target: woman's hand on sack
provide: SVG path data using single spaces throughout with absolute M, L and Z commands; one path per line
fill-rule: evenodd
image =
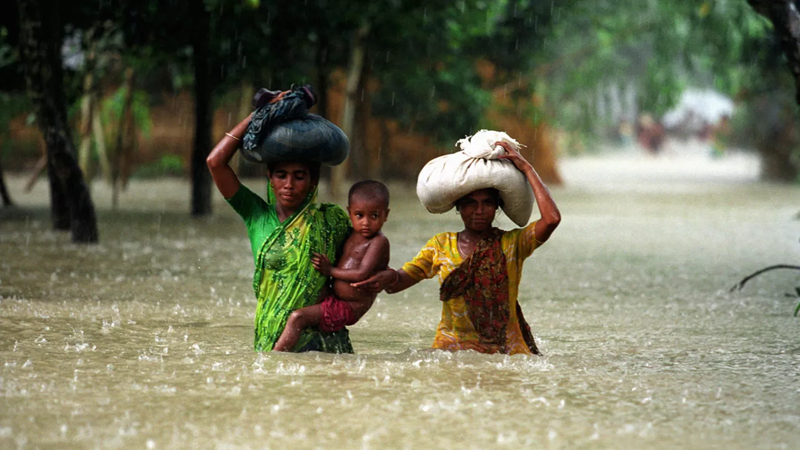
M 505 149 L 506 154 L 498 156 L 498 159 L 503 159 L 511 161 L 515 166 L 519 170 L 523 172 L 523 173 L 532 168 L 531 164 L 510 144 L 502 141 L 497 141 L 499 142 L 495 142 L 495 146 L 499 145 Z
M 499 145 L 503 147 L 507 153 L 498 157 L 498 159 L 503 159 L 510 160 L 526 177 L 533 191 L 541 216 L 541 220 L 537 220 L 535 226 L 535 239 L 540 244 L 545 242 L 559 224 L 561 219 L 560 213 L 546 186 L 545 186 L 531 164 L 527 162 L 521 154 L 509 144 L 505 142 L 496 142 L 495 145 Z
M 268 102 L 271 104 L 276 103 L 281 100 L 288 94 L 292 91 L 289 90 L 285 90 L 287 91 L 282 91 Z
M 314 253 L 311 259 L 312 264 L 317 271 L 326 276 L 330 276 L 332 264 L 325 254 Z

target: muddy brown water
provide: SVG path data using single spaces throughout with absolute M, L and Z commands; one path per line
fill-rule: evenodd
M 350 332 L 356 355 L 254 353 L 252 347 L 255 302 L 251 288 L 252 260 L 242 224 L 218 196 L 210 219 L 188 219 L 189 184 L 180 180 L 136 181 L 123 196 L 120 211 L 110 211 L 108 190 L 100 181 L 92 188 L 98 208 L 101 244 L 75 247 L 65 234 L 50 232 L 46 187 L 41 182 L 31 194 L 21 194 L 24 176 L 9 177 L 18 208 L 0 214 L 0 448 L 609 448 L 716 448 L 737 449 L 800 448 L 800 318 L 791 317 L 798 300 L 784 296 L 800 284 L 794 273 L 774 273 L 754 280 L 739 294 L 727 290 L 746 274 L 766 265 L 800 261 L 800 188 L 757 183 L 754 159 L 742 155 L 715 161 L 685 155 L 659 161 L 629 155 L 625 158 L 587 158 L 562 162 L 568 186 L 552 189 L 564 221 L 551 240 L 526 262 L 520 300 L 544 354 L 543 358 L 429 351 L 440 310 L 435 280 L 396 295 L 380 295 L 371 311 Z M 408 185 L 394 184 L 390 219 L 384 230 L 392 243 L 392 266 L 410 259 L 433 233 L 459 228 L 457 215 L 427 215 Z M 260 193 L 263 181 L 246 180 Z

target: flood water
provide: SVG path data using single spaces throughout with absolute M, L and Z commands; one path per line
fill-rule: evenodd
M 800 283 L 794 272 L 773 272 L 750 282 L 741 293 L 727 293 L 743 276 L 770 264 L 800 262 L 800 188 L 758 183 L 756 160 L 737 154 L 716 160 L 680 153 L 655 160 L 636 154 L 566 160 L 561 166 L 567 185 L 551 189 L 564 220 L 549 242 L 528 259 L 519 299 L 545 356 L 534 357 L 429 351 L 441 309 L 436 281 L 428 281 L 398 295 L 380 295 L 373 308 L 350 332 L 356 355 L 254 353 L 252 347 L 255 301 L 251 287 L 252 261 L 243 224 L 217 195 L 213 218 L 198 220 L 188 218 L 189 183 L 180 180 L 134 181 L 116 213 L 110 210 L 110 191 L 99 181 L 92 188 L 99 214 L 100 246 L 72 246 L 67 235 L 50 231 L 45 182 L 23 195 L 24 176 L 10 176 L 12 194 L 20 207 L 0 214 L 0 448 L 270 448 L 576 448 L 639 449 L 710 448 L 743 449 L 800 448 L 800 319 L 791 316 L 798 299 L 786 298 Z M 460 228 L 456 214 L 430 215 L 420 206 L 410 186 L 392 185 L 392 212 L 384 229 L 392 244 L 392 266 L 409 260 L 434 233 Z M 264 181 L 246 180 L 259 193 Z

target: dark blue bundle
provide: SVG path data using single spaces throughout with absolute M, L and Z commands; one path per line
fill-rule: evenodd
M 309 99 L 309 89 L 296 88 L 276 102 L 263 105 L 255 111 L 243 139 L 242 154 L 246 160 L 256 163 L 269 163 L 285 161 L 296 161 L 315 162 L 332 166 L 340 164 L 346 159 L 349 153 L 349 142 L 344 132 L 331 122 L 317 115 L 307 113 L 309 106 L 314 104 Z

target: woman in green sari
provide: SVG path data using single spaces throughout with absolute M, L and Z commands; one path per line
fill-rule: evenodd
M 337 252 L 350 231 L 350 222 L 345 210 L 333 204 L 317 204 L 316 199 L 320 165 L 316 163 L 284 162 L 268 165 L 269 184 L 266 201 L 241 184 L 229 163 L 238 148 L 249 122 L 249 117 L 237 125 L 216 145 L 207 159 L 207 164 L 217 187 L 225 199 L 245 221 L 254 257 L 255 269 L 253 285 L 258 303 L 256 314 L 254 347 L 256 351 L 270 351 L 281 334 L 292 311 L 317 303 L 327 278 L 315 270 L 311 262 L 311 256 L 316 253 L 324 254 L 332 261 L 336 260 Z M 347 329 L 333 333 L 324 333 L 314 329 L 307 329 L 292 351 L 321 351 L 335 353 L 353 353 Z

